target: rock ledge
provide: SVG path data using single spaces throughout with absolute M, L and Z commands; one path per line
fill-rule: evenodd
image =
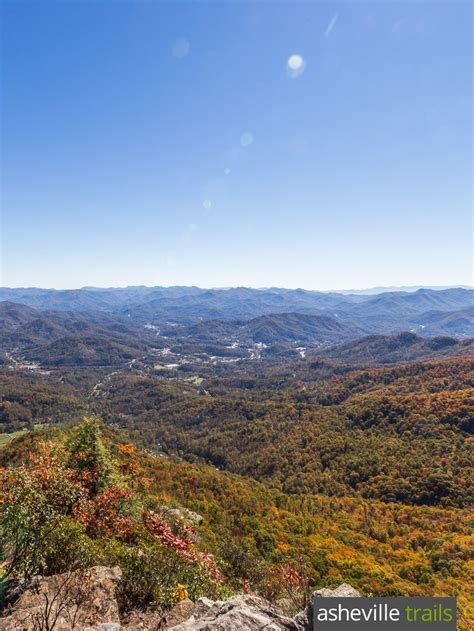
M 97 566 L 84 571 L 48 577 L 35 577 L 20 596 L 6 616 L 0 618 L 0 631 L 35 631 L 39 629 L 52 628 L 56 631 L 256 631 L 312 631 L 312 607 L 292 618 L 285 616 L 283 612 L 269 602 L 255 595 L 237 595 L 223 601 L 213 601 L 204 597 L 194 603 L 188 599 L 182 601 L 164 616 L 153 610 L 132 612 L 124 622 L 120 620 L 115 592 L 122 575 L 120 568 L 112 568 Z M 349 585 L 344 584 L 334 590 L 322 589 L 312 593 L 311 602 L 317 597 L 360 597 L 360 593 Z

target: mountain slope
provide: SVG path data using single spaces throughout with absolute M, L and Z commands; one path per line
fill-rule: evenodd
M 106 390 L 94 402 L 97 412 L 109 418 L 122 418 L 122 426 L 130 428 L 143 445 L 155 444 L 169 452 L 200 458 L 229 471 L 253 477 L 287 492 L 303 494 L 318 492 L 330 495 L 360 494 L 368 498 L 415 504 L 444 505 L 464 505 L 469 501 L 467 480 L 471 477 L 472 444 L 468 435 L 474 431 L 472 361 L 468 358 L 445 359 L 366 369 L 345 367 L 310 359 L 267 367 L 260 361 L 252 371 L 216 374 L 201 378 L 199 388 L 184 390 L 185 381 L 168 380 L 159 382 L 152 376 L 118 375 L 108 382 Z
M 102 439 L 132 492 L 142 497 L 139 506 L 151 506 L 163 516 L 196 514 L 203 519 L 199 530 L 199 548 L 212 552 L 222 572 L 227 589 L 241 591 L 245 585 L 265 597 L 275 599 L 285 594 L 285 568 L 295 567 L 305 575 L 296 594 L 323 586 L 349 582 L 367 594 L 386 595 L 459 595 L 460 610 L 463 614 L 472 588 L 467 567 L 456 562 L 469 555 L 467 512 L 462 510 L 369 503 L 358 498 L 328 498 L 311 494 L 303 498 L 286 495 L 244 477 L 218 471 L 213 467 L 153 456 L 136 450 L 120 432 L 107 430 Z M 147 574 L 152 550 L 140 556 L 143 572 L 138 565 L 127 566 L 127 559 L 134 560 L 134 544 L 128 544 L 125 555 L 121 552 L 124 545 L 118 534 L 102 538 L 89 532 L 87 543 L 102 562 L 113 554 L 119 555 L 114 564 L 123 568 L 126 591 L 120 597 L 122 607 L 131 601 L 135 607 L 149 605 L 141 588 L 161 579 L 162 569 L 157 565 L 155 573 Z M 71 444 L 71 429 L 64 432 L 50 429 L 21 436 L 0 451 L 0 467 L 11 468 L 27 460 L 28 453 L 39 450 L 38 439 L 47 439 L 60 450 Z M 182 581 L 172 568 L 167 579 L 171 587 Z M 49 468 L 48 479 L 54 479 L 54 463 Z M 196 590 L 195 579 L 188 575 L 192 591 Z M 113 511 L 109 517 L 109 528 L 119 526 L 112 521 Z M 68 562 L 63 554 L 57 562 Z
M 388 336 L 377 335 L 364 337 L 357 340 L 335 346 L 319 351 L 318 356 L 343 362 L 347 364 L 358 365 L 394 364 L 400 362 L 413 361 L 442 356 L 463 356 L 474 355 L 474 340 L 461 341 L 451 337 L 441 337 L 425 338 L 410 332 L 404 332 L 399 334 Z
M 431 311 L 425 312 L 411 319 L 414 331 L 421 335 L 449 335 L 464 338 L 474 337 L 474 305 L 463 309 L 450 311 Z
M 216 320 L 204 321 L 192 326 L 163 328 L 164 333 L 169 336 L 180 337 L 184 336 L 201 340 L 216 341 L 238 341 L 245 344 L 258 343 L 271 344 L 277 342 L 298 342 L 316 344 L 328 343 L 357 337 L 363 335 L 363 331 L 353 326 L 340 322 L 335 318 L 324 315 L 316 315 L 296 313 L 275 313 L 244 321 L 228 321 Z
M 295 313 L 285 313 L 258 317 L 248 322 L 245 327 L 254 341 L 268 343 L 276 341 L 284 341 L 318 343 L 326 343 L 359 336 L 364 331 L 340 322 L 336 319 L 325 315 L 310 315 Z
M 154 343 L 156 337 L 153 332 L 118 316 L 96 311 L 83 312 L 39 310 L 3 301 L 0 305 L 0 349 L 9 352 L 13 351 L 16 356 L 45 365 L 112 365 L 141 355 Z
M 69 337 L 64 337 L 51 343 L 28 349 L 25 355 L 28 359 L 33 360 L 44 366 L 80 366 L 84 365 L 95 366 L 116 365 L 135 358 L 144 352 L 144 348 L 136 344 L 132 346 L 112 340 L 106 337 L 95 335 L 97 336 Z
M 384 334 L 409 330 L 415 326 L 417 333 L 430 336 L 444 334 L 468 337 L 472 336 L 472 318 L 470 314 L 474 304 L 474 291 L 461 288 L 435 291 L 426 289 L 420 289 L 415 292 L 409 293 L 398 292 L 381 294 L 359 303 L 348 305 L 342 302 L 337 307 L 339 317 L 346 322 L 350 322 L 372 332 Z M 459 321 L 459 327 L 453 327 L 451 331 L 433 326 L 431 320 L 431 313 L 436 312 L 441 319 L 443 314 L 447 314 L 464 310 L 469 310 L 465 315 L 465 322 Z
M 9 301 L 0 302 L 0 330 L 3 332 L 15 329 L 27 323 L 36 318 L 38 314 L 36 310 L 26 305 Z

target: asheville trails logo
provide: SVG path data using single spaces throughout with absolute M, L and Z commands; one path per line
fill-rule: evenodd
M 334 598 L 330 598 L 316 598 L 314 602 L 313 617 L 313 627 L 315 631 L 414 631 L 421 629 L 437 631 L 456 631 L 456 598 Z

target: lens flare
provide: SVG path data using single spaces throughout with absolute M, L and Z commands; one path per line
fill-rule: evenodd
M 252 133 L 248 131 L 241 133 L 240 142 L 241 146 L 244 147 L 250 146 L 254 141 L 254 138 Z
M 305 68 L 305 62 L 302 56 L 298 54 L 293 54 L 288 58 L 287 63 L 287 71 L 290 78 L 295 78 L 301 75 Z

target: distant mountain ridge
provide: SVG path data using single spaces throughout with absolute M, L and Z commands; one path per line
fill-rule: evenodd
M 374 295 L 387 292 L 404 292 L 409 293 L 417 291 L 420 289 L 441 290 L 460 288 L 470 290 L 474 289 L 474 286 L 464 285 L 451 285 L 433 286 L 415 285 L 413 286 L 383 286 L 361 289 L 338 290 L 335 292 L 341 294 L 370 295 Z
M 228 320 L 249 320 L 260 316 L 278 313 L 300 313 L 324 315 L 348 320 L 358 326 L 368 318 L 373 332 L 388 332 L 383 320 L 393 319 L 395 325 L 402 317 L 403 323 L 400 330 L 407 327 L 410 316 L 414 317 L 423 312 L 461 310 L 474 306 L 474 289 L 454 288 L 441 290 L 423 289 L 412 292 L 386 292 L 375 295 L 334 293 L 274 288 L 266 289 L 237 288 L 211 290 L 194 287 L 130 287 L 122 289 L 106 289 L 86 288 L 77 290 L 19 289 L 0 288 L 0 301 L 10 301 L 41 310 L 103 311 L 144 322 L 149 321 L 164 322 L 168 320 L 184 324 L 193 324 L 199 321 L 215 319 Z
M 205 290 L 195 287 L 150 288 L 133 287 L 122 289 L 43 290 L 39 289 L 0 289 L 0 298 L 6 298 L 0 305 L 0 349 L 5 351 L 20 350 L 26 358 L 49 364 L 113 364 L 133 359 L 152 347 L 166 347 L 172 339 L 179 351 L 197 352 L 197 346 L 212 355 L 245 355 L 256 343 L 271 346 L 267 354 L 290 356 L 300 346 L 315 348 L 342 344 L 370 336 L 393 336 L 405 332 L 419 336 L 421 340 L 402 351 L 393 340 L 377 341 L 376 361 L 391 361 L 389 357 L 399 357 L 401 361 L 433 355 L 433 351 L 421 338 L 446 337 L 462 340 L 474 339 L 474 290 L 459 288 L 442 290 L 420 289 L 414 292 L 388 292 L 375 295 L 347 295 L 274 288 L 263 290 L 240 287 L 223 290 Z M 367 341 L 364 347 L 352 347 L 351 351 L 363 361 L 369 361 Z M 471 348 L 453 345 L 452 352 L 464 354 Z M 386 352 L 394 343 L 398 350 Z M 229 352 L 237 344 L 242 350 Z M 337 354 L 348 355 L 345 351 L 338 349 Z

